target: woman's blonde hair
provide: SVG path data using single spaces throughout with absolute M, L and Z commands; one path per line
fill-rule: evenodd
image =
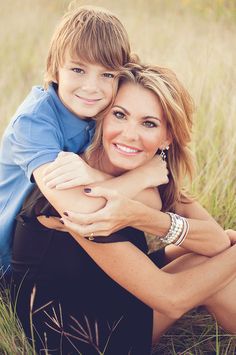
M 163 204 L 163 210 L 174 210 L 176 202 L 182 200 L 184 195 L 182 189 L 184 177 L 192 178 L 193 172 L 193 164 L 192 155 L 188 145 L 191 141 L 192 115 L 194 107 L 192 98 L 172 70 L 156 66 L 133 64 L 126 65 L 126 70 L 120 73 L 118 89 L 127 82 L 130 82 L 139 85 L 152 92 L 156 95 L 162 107 L 167 126 L 167 130 L 172 142 L 168 151 L 167 158 L 169 174 L 169 184 L 161 186 L 160 191 Z M 87 157 L 99 149 L 101 149 L 102 141 L 102 124 L 103 120 L 101 116 L 97 119 L 97 125 L 95 135 L 92 143 L 86 153 Z
M 51 82 L 56 82 L 59 67 L 63 65 L 66 53 L 69 53 L 72 58 L 78 58 L 83 61 L 87 62 L 100 64 L 109 69 L 113 69 L 118 70 L 131 60 L 130 55 L 130 48 L 129 39 L 126 31 L 122 24 L 114 14 L 103 8 L 91 6 L 85 6 L 81 7 L 77 7 L 68 11 L 64 16 L 55 31 L 52 38 L 47 58 L 44 85 L 46 89 Z

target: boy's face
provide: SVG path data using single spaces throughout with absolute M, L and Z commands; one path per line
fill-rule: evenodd
M 86 62 L 82 62 L 79 58 L 72 58 L 67 55 L 63 66 L 58 69 L 58 95 L 63 104 L 72 112 L 81 118 L 88 118 L 96 116 L 101 111 L 109 104 L 112 98 L 114 79 L 116 72 L 108 69 L 99 64 L 91 64 Z

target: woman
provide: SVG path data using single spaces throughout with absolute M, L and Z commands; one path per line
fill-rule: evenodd
M 199 204 L 184 196 L 181 190 L 182 177 L 191 172 L 191 161 L 187 147 L 191 125 L 192 107 L 190 97 L 170 70 L 135 66 L 122 78 L 114 104 L 98 125 L 93 145 L 88 152 L 86 158 L 89 165 L 104 172 L 105 177 L 116 176 L 144 165 L 155 175 L 152 164 L 156 152 L 169 146 L 168 155 L 169 183 L 160 189 L 164 211 L 172 211 L 185 217 L 160 212 L 160 233 L 166 243 L 175 243 L 179 254 L 193 251 L 207 255 L 219 254 L 209 260 L 204 256 L 190 253 L 183 255 L 167 265 L 163 250 L 149 257 L 143 233 L 129 228 L 121 230 L 107 238 L 95 238 L 95 244 L 77 234 L 76 214 L 70 213 L 62 219 L 64 224 L 59 227 L 55 219 L 42 217 L 58 215 L 37 189 L 28 197 L 18 218 L 13 247 L 13 275 L 18 289 L 17 304 L 18 313 L 26 332 L 30 336 L 30 317 L 35 328 L 36 348 L 40 350 L 40 337 L 46 347 L 59 353 L 60 343 L 63 354 L 76 348 L 84 354 L 102 353 L 109 354 L 149 354 L 152 335 L 154 342 L 178 318 L 189 309 L 200 304 L 205 304 L 227 330 L 236 332 L 232 314 L 236 314 L 234 300 L 236 289 L 236 246 L 229 247 L 229 238 Z M 43 185 L 40 176 L 36 174 L 36 180 L 48 199 L 61 214 L 70 206 L 82 212 L 89 212 L 101 208 L 105 202 L 102 198 L 88 198 L 81 187 L 69 192 L 50 190 Z M 167 171 L 145 180 L 142 185 L 151 189 L 142 193 L 141 200 L 153 208 L 160 209 L 160 199 L 154 183 L 165 180 Z M 49 228 L 69 229 L 75 240 L 66 233 Z M 117 282 L 113 282 L 93 261 Z M 64 193 L 68 194 L 66 200 L 61 199 Z M 213 253 L 209 250 L 217 243 Z M 83 247 L 92 258 L 83 252 Z M 135 201 L 137 208 L 141 202 Z M 152 315 L 153 319 L 153 336 L 152 331 Z

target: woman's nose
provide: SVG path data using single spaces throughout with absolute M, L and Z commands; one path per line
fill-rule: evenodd
M 135 141 L 139 139 L 139 134 L 137 125 L 131 122 L 128 122 L 124 128 L 122 134 L 126 139 L 131 141 Z

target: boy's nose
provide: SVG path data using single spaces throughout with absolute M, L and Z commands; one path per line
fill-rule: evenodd
M 98 89 L 98 82 L 97 78 L 96 78 L 93 76 L 87 76 L 87 77 L 83 79 L 83 82 L 81 86 L 82 89 L 87 92 L 90 93 L 96 92 Z

